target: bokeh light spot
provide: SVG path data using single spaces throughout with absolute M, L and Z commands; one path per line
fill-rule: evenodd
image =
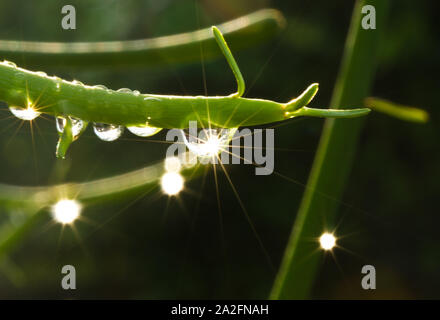
M 175 195 L 177 194 L 183 189 L 184 185 L 184 179 L 179 173 L 173 172 L 167 172 L 162 176 L 161 181 L 161 185 L 163 192 L 169 195 Z
M 64 224 L 68 224 L 72 223 L 79 217 L 81 209 L 80 203 L 74 200 L 64 199 L 58 201 L 52 208 L 53 218 L 58 222 Z

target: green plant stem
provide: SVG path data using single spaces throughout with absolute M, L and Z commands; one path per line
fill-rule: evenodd
M 0 58 L 16 61 L 29 67 L 65 66 L 74 67 L 106 67 L 111 68 L 133 66 L 156 66 L 160 64 L 169 64 L 200 61 L 200 46 L 203 45 L 204 60 L 220 57 L 221 53 L 212 37 L 211 28 L 205 28 L 197 31 L 149 39 L 121 41 L 69 43 L 55 42 L 37 42 L 0 40 Z M 219 25 L 230 45 L 236 50 L 253 46 L 271 38 L 279 32 L 285 25 L 284 16 L 278 11 L 273 9 L 263 9 Z
M 292 114 L 286 113 L 286 104 L 276 102 L 268 100 L 238 97 L 234 94 L 227 96 L 180 96 L 143 94 L 133 91 L 117 91 L 98 86 L 85 85 L 77 81 L 69 82 L 56 77 L 50 77 L 44 74 L 30 71 L 20 68 L 9 62 L 0 62 L 0 100 L 6 102 L 10 105 L 21 107 L 30 106 L 39 112 L 62 117 L 71 116 L 89 122 L 99 122 L 118 125 L 131 126 L 142 126 L 147 125 L 158 128 L 187 128 L 190 121 L 197 121 L 199 126 L 206 127 L 213 126 L 233 128 L 243 126 L 262 124 L 285 120 L 300 114 L 300 109 Z M 369 112 L 367 108 L 360 111 L 348 110 L 321 110 L 323 114 L 319 115 L 319 110 L 308 109 L 308 116 L 323 116 L 345 117 L 352 113 L 356 116 L 361 116 Z M 315 89 L 309 87 L 306 91 Z
M 327 118 L 303 198 L 287 245 L 283 259 L 270 296 L 271 299 L 304 299 L 309 296 L 314 282 L 318 265 L 323 253 L 319 248 L 318 238 L 325 231 L 331 231 L 343 191 L 353 160 L 360 131 L 363 123 L 362 119 L 344 120 Z M 375 65 L 375 53 L 378 46 L 379 33 L 384 30 L 384 21 L 388 7 L 388 1 L 378 0 L 360 1 L 356 2 L 353 13 L 341 68 L 334 91 L 330 107 L 336 108 L 341 105 L 360 105 L 369 92 L 373 80 Z M 372 5 L 376 8 L 377 20 L 377 30 L 364 30 L 361 26 L 362 13 L 361 8 L 365 5 Z
M 237 83 L 237 92 L 234 96 L 240 97 L 244 94 L 245 90 L 245 82 L 240 70 L 234 57 L 233 56 L 231 51 L 227 43 L 224 38 L 223 34 L 221 33 L 217 27 L 213 26 L 212 29 L 213 33 L 218 45 L 226 59 L 236 79 Z
M 364 100 L 364 105 L 374 110 L 375 111 L 383 113 L 401 120 L 406 121 L 420 123 L 426 123 L 429 119 L 429 114 L 424 110 L 417 108 L 409 106 L 399 104 L 383 99 L 373 97 L 369 97 Z
M 15 227 L 5 234 L 1 234 L 0 245 L 0 259 L 19 243 L 33 228 L 36 224 L 43 220 L 44 214 L 46 210 L 39 208 L 34 208 L 33 210 L 27 213 L 27 217 L 25 219 L 20 225 Z
M 17 67 L 14 63 L 7 61 L 0 63 L 0 98 L 13 106 L 32 108 L 39 112 L 64 117 L 69 116 L 78 118 L 84 121 L 90 121 L 129 126 L 137 125 L 158 128 L 186 128 L 190 121 L 197 121 L 199 126 L 207 128 L 212 126 L 234 128 L 241 126 L 263 124 L 285 120 L 296 116 L 335 117 L 353 117 L 365 115 L 370 109 L 348 110 L 339 110 L 333 109 L 319 110 L 305 107 L 315 95 L 318 89 L 318 84 L 313 84 L 306 89 L 304 93 L 286 104 L 260 99 L 241 98 L 245 88 L 244 80 L 239 68 L 220 30 L 214 26 L 212 31 L 217 43 L 229 64 L 236 78 L 238 89 L 237 93 L 227 96 L 179 96 L 142 94 L 138 91 L 132 91 L 126 88 L 115 91 L 102 86 L 89 86 L 75 80 L 70 82 L 57 77 L 50 77 L 41 72 L 34 72 Z M 65 131 L 61 137 L 57 149 L 57 156 L 64 158 L 68 146 L 74 140 L 70 130 L 70 124 L 66 123 Z
M 46 213 L 50 210 L 50 206 L 62 199 L 74 199 L 84 204 L 101 201 L 109 198 L 113 198 L 118 195 L 140 192 L 145 194 L 154 191 L 159 184 L 161 177 L 165 173 L 164 164 L 162 161 L 155 164 L 123 174 L 110 177 L 82 183 L 68 183 L 50 186 L 40 187 L 28 187 L 0 184 L 0 205 L 5 208 L 19 208 L 27 212 L 27 215 L 19 226 L 10 227 L 6 232 L 0 233 L 0 259 L 17 245 L 32 229 L 35 224 L 47 217 Z M 194 167 L 185 169 L 180 172 L 187 181 L 200 175 L 202 171 L 201 166 L 196 165 Z
M 74 199 L 81 201 L 96 201 L 107 197 L 116 195 L 139 189 L 144 189 L 151 186 L 158 185 L 161 177 L 164 173 L 164 162 L 161 161 L 155 164 L 123 174 L 110 177 L 82 183 L 68 183 L 50 186 L 39 186 L 29 187 L 0 184 L 0 205 L 32 207 L 42 207 L 50 205 L 63 198 Z M 182 170 L 181 174 L 188 179 L 198 176 L 199 170 L 199 166 Z
M 59 142 L 58 140 L 56 151 L 56 156 L 63 159 L 65 158 L 65 155 L 69 146 L 73 141 L 74 138 L 72 132 L 72 123 L 70 117 L 65 118 L 65 124 L 63 130 L 63 131 L 60 135 Z

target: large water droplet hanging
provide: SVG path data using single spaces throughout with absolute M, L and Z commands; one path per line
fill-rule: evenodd
M 122 135 L 124 128 L 123 126 L 114 125 L 110 124 L 98 123 L 94 123 L 94 126 L 93 124 L 95 134 L 102 140 L 105 141 L 113 141 L 117 139 Z
M 130 126 L 126 128 L 132 133 L 138 136 L 143 137 L 148 137 L 156 134 L 162 130 L 162 128 L 160 128 L 152 127 L 147 125 L 145 126 Z
M 184 131 L 182 131 L 184 142 L 188 149 L 199 157 L 204 158 L 210 158 L 216 156 L 228 147 L 229 143 L 237 129 L 236 127 L 231 129 L 204 129 L 199 133 L 197 137 L 190 136 L 188 140 Z
M 15 106 L 9 106 L 9 109 L 13 115 L 22 120 L 24 120 L 29 121 L 34 119 L 40 115 L 41 113 L 37 111 L 30 105 L 29 104 L 27 108 L 22 108 Z
M 85 123 L 83 120 L 72 117 L 69 117 L 71 121 L 72 125 L 72 134 L 74 138 L 78 136 L 80 134 L 84 127 Z M 66 123 L 66 119 L 62 117 L 57 117 L 56 120 L 56 127 L 58 132 L 61 133 L 64 131 L 64 127 Z

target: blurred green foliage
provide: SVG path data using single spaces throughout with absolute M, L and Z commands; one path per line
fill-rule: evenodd
M 300 119 L 276 128 L 275 170 L 296 182 L 289 181 L 278 176 L 255 176 L 252 166 L 228 166 L 228 171 L 271 258 L 274 269 L 267 261 L 224 175 L 219 171 L 219 187 L 222 208 L 219 218 L 213 173 L 209 170 L 206 177 L 189 182 L 179 201 L 169 200 L 159 192 L 142 198 L 128 196 L 89 206 L 83 211 L 84 221 L 75 224 L 75 231 L 55 225 L 47 218 L 42 220 L 23 241 L 0 265 L 0 298 L 265 298 L 269 292 L 301 198 L 323 122 L 319 119 Z M 402 104 L 425 108 L 430 114 L 430 122 L 424 125 L 403 122 L 378 113 L 372 113 L 367 121 L 349 184 L 342 204 L 337 234 L 344 236 L 338 243 L 347 250 L 336 249 L 334 257 L 327 255 L 312 295 L 319 298 L 438 298 L 440 255 L 439 250 L 437 204 L 440 174 L 438 84 L 440 43 L 437 2 L 402 0 L 393 3 L 386 27 L 373 94 Z M 283 11 L 289 25 L 282 34 L 267 45 L 234 53 L 249 87 L 247 96 L 286 101 L 299 93 L 307 83 L 320 82 L 320 91 L 311 107 L 328 106 L 339 65 L 354 1 L 239 1 L 140 1 L 49 1 L 4 0 L 0 2 L 0 39 L 70 41 L 126 40 L 188 31 L 218 23 L 264 7 L 273 7 Z M 129 171 L 146 165 L 164 157 L 167 145 L 158 142 L 165 140 L 165 132 L 152 139 L 135 138 L 127 132 L 117 142 L 107 143 L 98 140 L 90 129 L 73 145 L 68 160 L 56 160 L 53 152 L 57 137 L 53 119 L 39 119 L 33 129 L 33 139 L 28 123 L 21 127 L 2 104 L 0 111 L 0 182 L 21 185 L 40 185 L 70 181 L 83 181 Z M 127 87 L 150 93 L 179 94 L 204 94 L 204 84 L 201 63 L 188 65 L 121 71 L 43 70 L 48 73 L 89 83 L 105 84 L 112 88 Z M 210 95 L 230 93 L 236 89 L 225 60 L 206 63 L 206 86 Z M 372 293 L 360 288 L 361 268 L 365 263 L 376 266 L 379 288 Z M 77 31 L 65 31 L 60 28 L 61 6 L 72 3 L 77 9 Z M 77 291 L 68 292 L 61 290 L 61 266 L 71 264 L 77 267 Z M 0 223 L 15 223 L 22 213 L 0 208 Z

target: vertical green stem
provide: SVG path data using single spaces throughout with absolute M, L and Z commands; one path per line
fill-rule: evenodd
M 322 252 L 319 248 L 318 238 L 325 231 L 332 231 L 331 225 L 335 218 L 340 201 L 353 160 L 359 135 L 363 124 L 363 119 L 327 119 L 325 123 L 321 138 L 303 198 L 291 234 L 280 269 L 275 281 L 270 297 L 272 299 L 303 299 L 308 297 L 312 288 L 318 266 L 322 256 Z M 331 103 L 332 108 L 361 105 L 364 98 L 368 95 L 373 79 L 375 67 L 375 53 L 378 46 L 379 34 L 383 31 L 386 14 L 388 7 L 388 0 L 358 0 L 354 8 L 350 27 L 345 46 L 343 61 L 334 91 Z M 361 10 L 364 5 L 373 5 L 376 10 L 376 29 L 364 30 L 360 24 L 364 15 Z
M 31 231 L 33 227 L 45 217 L 47 212 L 41 208 L 35 208 L 31 210 L 28 215 L 22 223 L 22 224 L 12 230 L 6 235 L 2 235 L 2 239 L 0 239 L 0 260 L 2 259 L 4 254 L 8 254 L 9 251 L 20 242 L 25 235 Z

